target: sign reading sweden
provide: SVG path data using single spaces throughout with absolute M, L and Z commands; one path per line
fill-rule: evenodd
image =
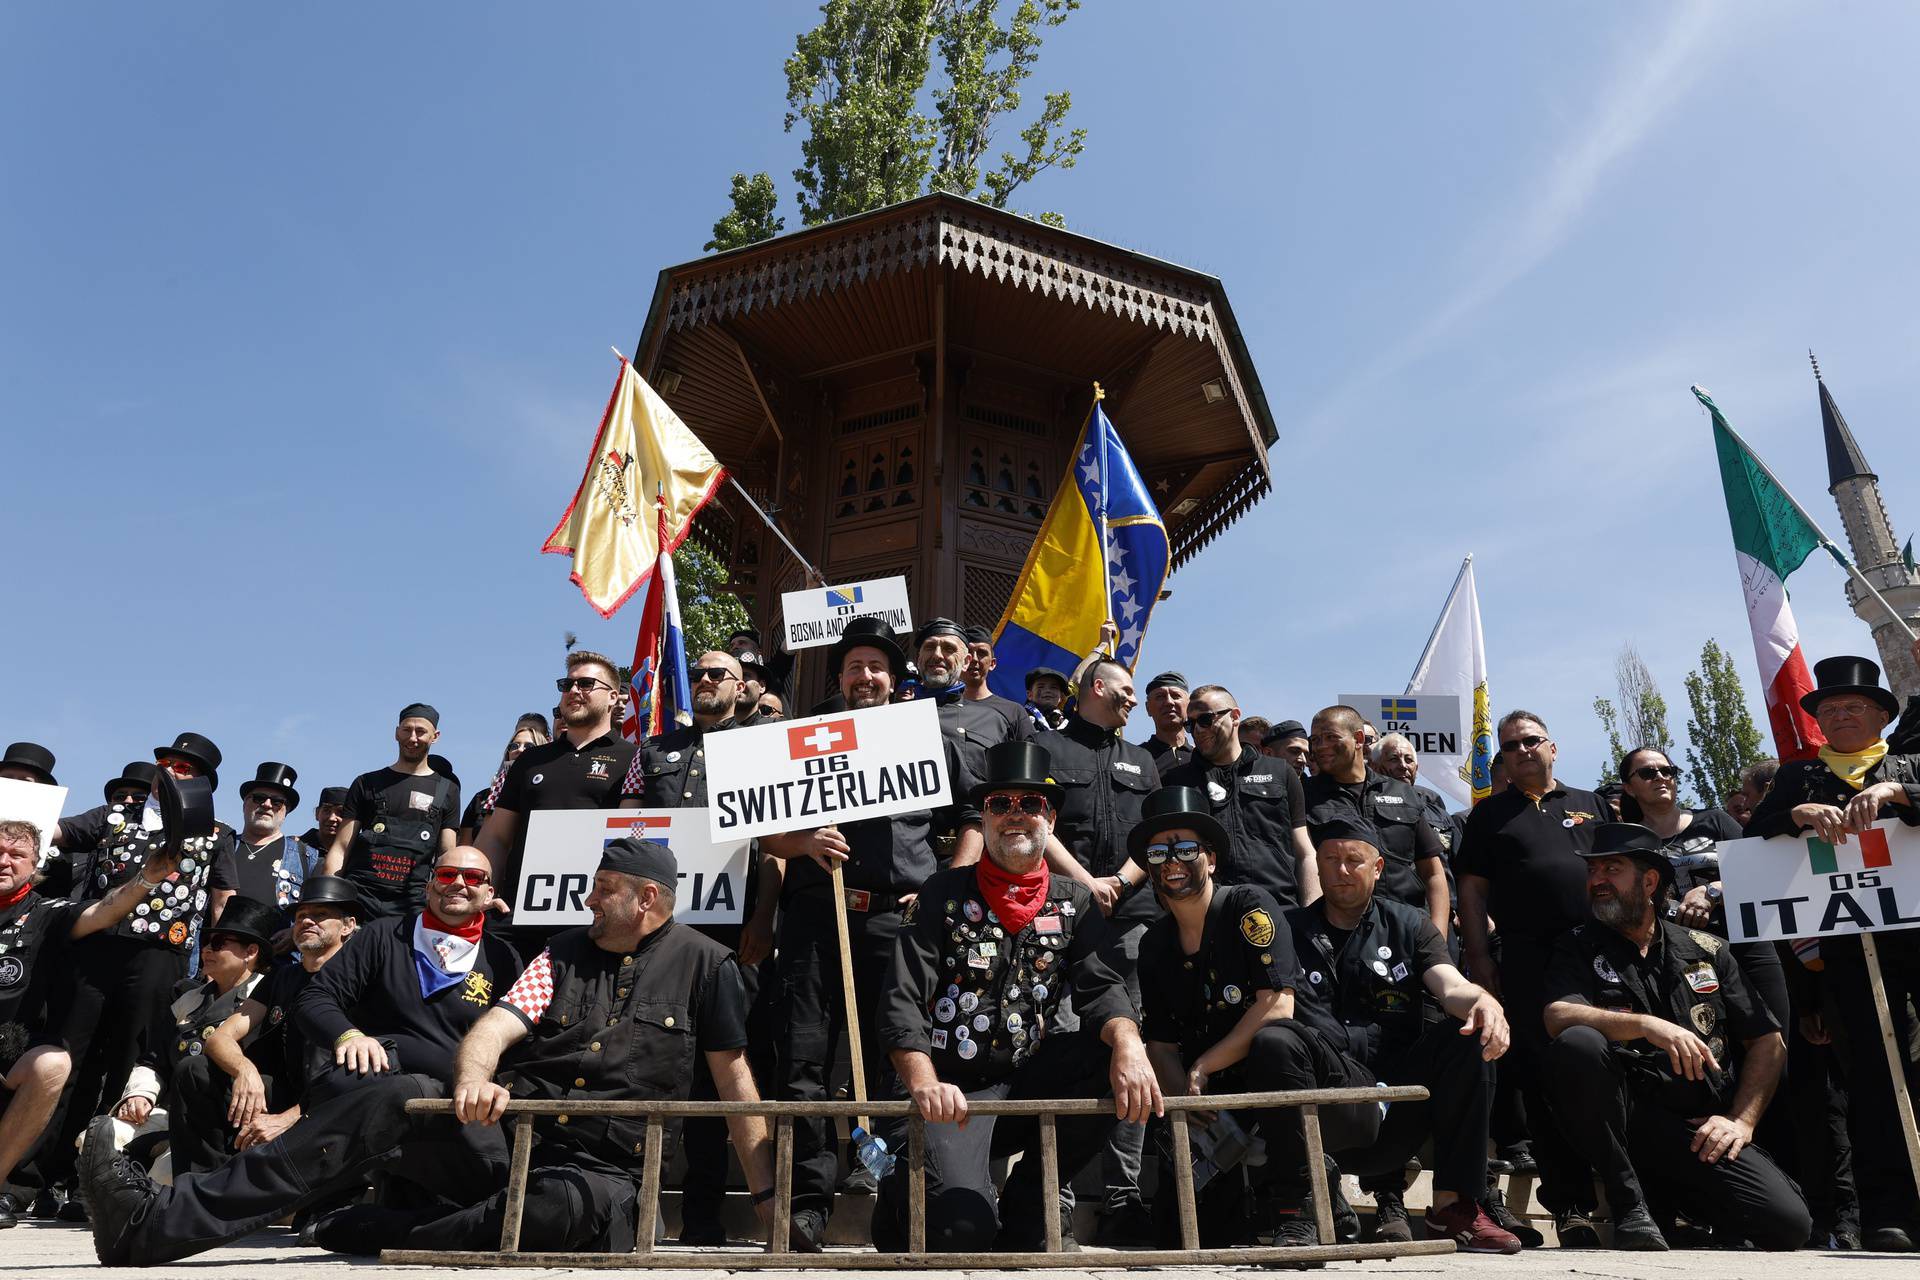
M 833 644 L 851 619 L 873 615 L 882 618 L 897 634 L 911 631 L 912 624 L 904 575 L 860 583 L 782 593 L 786 648 L 790 651 Z
M 1408 738 L 1420 755 L 1458 756 L 1462 754 L 1461 699 L 1456 696 L 1426 694 L 1368 695 L 1346 694 L 1339 699 L 1343 704 L 1354 707 L 1384 735 L 1397 732 Z

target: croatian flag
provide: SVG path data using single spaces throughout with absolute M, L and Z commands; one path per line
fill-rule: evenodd
M 636 743 L 661 733 L 671 725 L 692 723 L 687 660 L 671 552 L 663 535 L 656 573 L 650 578 L 630 673 L 629 706 L 621 727 L 624 737 Z M 629 793 L 638 791 L 643 757 L 636 751 L 625 785 Z M 665 512 L 661 505 L 658 518 L 664 536 Z

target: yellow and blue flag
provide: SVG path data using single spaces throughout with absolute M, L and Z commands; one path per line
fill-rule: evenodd
M 995 693 L 1023 702 L 1025 676 L 1032 668 L 1049 667 L 1070 674 L 1098 642 L 1102 623 L 1111 618 L 1119 631 L 1115 657 L 1131 670 L 1139 660 L 1144 633 L 1169 569 L 1169 538 L 1147 488 L 1097 399 L 1074 451 L 1071 469 L 1061 482 L 995 634 L 996 668 L 988 680 Z M 1103 555 L 1100 534 L 1104 514 L 1108 542 Z

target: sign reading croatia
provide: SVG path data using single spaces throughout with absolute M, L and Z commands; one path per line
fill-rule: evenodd
M 527 836 L 513 921 L 517 924 L 565 927 L 589 924 L 592 916 L 584 903 L 606 844 L 628 835 L 665 844 L 675 854 L 678 871 L 674 916 L 680 923 L 735 924 L 742 922 L 749 842 L 744 838 L 715 841 L 710 836 L 706 811 L 697 807 L 655 810 L 535 810 L 528 815 Z
M 874 616 L 882 618 L 896 634 L 913 630 L 904 575 L 864 582 L 782 593 L 786 647 L 789 651 L 834 644 L 847 624 L 855 618 Z
M 1736 942 L 1818 937 L 1920 927 L 1920 834 L 1896 820 L 1886 820 L 1837 844 L 1814 837 L 1730 840 L 1718 846 L 1729 938 Z
M 729 841 L 940 807 L 952 799 L 936 705 L 930 701 L 917 701 L 729 731 L 706 737 L 712 838 Z

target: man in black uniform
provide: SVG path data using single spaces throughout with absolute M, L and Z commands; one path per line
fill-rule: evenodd
M 961 674 L 967 700 L 1000 713 L 1009 726 L 1004 740 L 1029 740 L 1037 730 L 1023 705 L 991 692 L 988 682 L 990 674 L 997 666 L 997 659 L 994 653 L 991 632 L 985 627 L 974 625 L 963 628 L 968 657 Z
M 953 867 L 928 878 L 898 935 L 882 1000 L 879 1031 L 903 1092 L 926 1120 L 927 1246 L 932 1251 L 1031 1250 L 1044 1247 L 1045 1217 L 1059 1207 L 1041 1203 L 1037 1126 L 969 1114 L 969 1102 L 1017 1097 L 1082 1097 L 1110 1082 L 1118 1119 L 1140 1124 L 1161 1111 L 1161 1095 L 1139 1037 L 1136 1012 L 1112 963 L 1105 919 L 1083 885 L 1048 871 L 1044 854 L 1061 792 L 1050 776 L 1047 753 L 1035 743 L 1004 743 L 987 752 L 987 776 L 971 797 L 987 811 L 986 857 L 978 865 Z M 904 1244 L 906 1164 L 900 1160 L 883 1183 L 874 1216 L 875 1244 L 886 1251 Z M 1098 1145 L 1112 1121 L 1098 1116 L 1063 1119 L 1058 1128 L 1060 1178 L 1067 1182 Z M 990 1157 L 1020 1149 L 1023 1138 L 1029 1148 L 995 1201 L 989 1170 Z M 1054 1029 L 1068 992 L 1082 1024 L 1078 1032 Z M 891 1147 L 904 1151 L 905 1123 L 887 1125 Z
M 241 789 L 246 825 L 237 837 L 234 852 L 238 895 L 274 905 L 285 920 L 307 876 L 317 873 L 325 852 L 283 832 L 284 821 L 299 802 L 294 768 L 277 762 L 264 762 L 257 768 L 255 778 Z
M 1367 1176 L 1398 1171 L 1430 1136 L 1434 1146 L 1433 1206 L 1424 1218 L 1428 1236 L 1450 1238 L 1465 1252 L 1512 1254 L 1523 1248 L 1519 1238 L 1495 1224 L 1478 1202 L 1487 1187 L 1486 1156 L 1493 1083 L 1492 1063 L 1506 1052 L 1511 1032 L 1497 999 L 1454 967 L 1442 936 L 1422 910 L 1383 898 L 1376 891 L 1383 868 L 1382 839 L 1365 821 L 1342 811 L 1314 828 L 1324 898 L 1286 912 L 1285 924 L 1306 977 L 1297 985 L 1293 1022 L 1279 1023 L 1276 1088 L 1364 1087 L 1375 1082 L 1424 1085 L 1432 1095 L 1426 1103 L 1390 1103 L 1383 1118 L 1376 1104 L 1323 1108 L 1326 1147 L 1347 1171 Z M 1305 1150 L 1296 1125 L 1269 1143 L 1269 1162 L 1287 1190 L 1304 1187 Z M 1302 1200 L 1282 1201 L 1281 1239 L 1312 1238 Z M 1429 1000 L 1446 1016 L 1427 1018 Z
M 430 749 L 439 737 L 439 712 L 428 704 L 415 703 L 401 709 L 394 734 L 398 752 L 394 764 L 358 776 L 349 788 L 345 817 L 325 859 L 323 874 L 339 876 L 353 884 L 368 918 L 408 915 L 419 910 L 429 869 L 441 854 L 453 848 L 461 809 L 458 782 L 435 770 Z
M 1036 740 L 1047 752 L 1060 797 L 1048 859 L 1053 872 L 1086 882 L 1100 910 L 1110 917 L 1109 944 L 1135 1005 L 1140 999 L 1135 963 L 1144 929 L 1161 912 L 1147 883 L 1148 871 L 1127 856 L 1127 838 L 1139 819 L 1143 799 L 1159 786 L 1153 755 L 1120 736 L 1135 704 L 1132 676 L 1122 664 L 1103 658 L 1089 664 L 1082 675 L 1085 691 L 1061 730 L 1041 734 Z M 1096 1244 L 1144 1244 L 1146 1222 L 1138 1180 L 1145 1127 L 1123 1123 L 1112 1130 L 1102 1160 L 1105 1187 Z
M 1602 1177 L 1613 1216 L 1615 1249 L 1665 1250 L 1668 1245 L 1648 1206 L 1648 1197 L 1736 1240 L 1773 1250 L 1799 1249 L 1808 1239 L 1812 1217 L 1795 1187 L 1752 1138 L 1785 1065 L 1786 1049 L 1778 1025 L 1750 988 L 1725 940 L 1662 918 L 1675 873 L 1655 831 L 1635 823 L 1602 823 L 1585 853 L 1593 919 L 1559 938 L 1550 966 L 1545 1028 L 1553 1038 L 1546 1059 L 1556 1121 Z
M 1515 1051 L 1501 1071 L 1511 1071 L 1533 1123 L 1531 1136 L 1540 1171 L 1539 1199 L 1555 1215 L 1560 1247 L 1599 1248 L 1600 1238 L 1590 1219 L 1596 1207 L 1590 1167 L 1550 1121 L 1541 1063 L 1548 1042 L 1541 1014 L 1549 998 L 1544 976 L 1557 938 L 1589 919 L 1584 856 L 1597 823 L 1612 819 L 1612 811 L 1596 793 L 1560 786 L 1554 777 L 1555 747 L 1540 716 L 1516 709 L 1499 720 L 1497 741 L 1509 784 L 1473 808 L 1454 860 L 1466 972 L 1500 996 L 1516 1034 Z M 1495 921 L 1498 925 L 1498 961 L 1492 941 Z
M 786 861 L 778 936 L 782 998 L 778 1039 L 780 1096 L 785 1099 L 825 1099 L 835 1048 L 846 1027 L 830 866 L 842 862 L 858 1010 L 855 1014 L 864 1047 L 876 1045 L 873 1020 L 905 908 L 938 865 L 929 837 L 936 815 L 922 810 L 762 838 L 762 853 Z M 838 672 L 841 693 L 850 711 L 886 705 L 905 672 L 906 659 L 883 620 L 869 616 L 851 621 L 829 652 L 829 669 Z M 817 1250 L 831 1205 L 837 1157 L 823 1120 L 795 1119 L 793 1245 L 800 1250 Z M 942 735 L 951 794 L 965 798 L 975 781 L 949 736 Z M 962 851 L 981 845 L 977 812 L 964 803 L 955 806 Z M 886 1067 L 872 1050 L 864 1055 L 870 1096 L 878 1096 Z
M 1260 884 L 1284 907 L 1313 901 L 1320 894 L 1314 855 L 1307 835 L 1304 799 L 1300 775 L 1280 762 L 1242 746 L 1237 733 L 1241 712 L 1231 692 L 1220 686 L 1208 684 L 1189 695 L 1187 724 L 1195 739 L 1195 752 L 1187 764 L 1161 774 L 1164 786 L 1191 786 L 1207 795 L 1216 817 L 1230 836 L 1233 848 L 1217 874 L 1222 883 Z
M 1361 739 L 1361 715 L 1352 707 L 1337 704 L 1315 713 L 1311 727 L 1313 774 L 1302 783 L 1309 825 L 1324 821 L 1342 807 L 1366 821 L 1381 836 L 1385 870 L 1378 890 L 1388 898 L 1424 911 L 1444 938 L 1450 930 L 1451 912 L 1444 869 L 1444 847 L 1426 818 L 1424 802 L 1410 785 L 1371 769 Z
M 1419 769 L 1419 756 L 1410 739 L 1397 731 L 1382 736 L 1373 753 L 1373 765 L 1376 770 L 1411 787 L 1422 803 L 1429 826 L 1433 829 L 1448 857 L 1452 855 L 1460 831 L 1464 830 L 1464 818 L 1450 812 L 1444 798 L 1434 790 L 1418 783 Z
M 0 1065 L 0 1188 L 45 1132 L 71 1069 L 71 1056 L 49 1019 L 47 1004 L 70 962 L 69 942 L 113 926 L 177 872 L 178 860 L 167 855 L 163 846 L 151 846 L 137 874 L 121 883 L 102 898 L 89 902 L 45 898 L 34 889 L 33 877 L 42 841 L 42 830 L 26 821 L 0 820 L 0 1028 L 6 1028 L 17 1057 Z M 0 1228 L 16 1225 L 18 1208 L 10 1195 L 0 1194 Z
M 1138 744 L 1153 756 L 1157 767 L 1163 774 L 1191 759 L 1192 749 L 1185 726 L 1188 694 L 1188 680 L 1180 672 L 1168 670 L 1151 677 L 1146 687 L 1145 708 L 1154 726 L 1153 734 Z
M 321 790 L 314 811 L 314 825 L 300 837 L 302 843 L 321 851 L 323 855 L 332 848 L 333 841 L 345 819 L 349 792 L 348 787 L 326 787 Z
M 1801 699 L 1827 740 L 1816 758 L 1783 762 L 1745 829 L 1748 836 L 1770 838 L 1811 834 L 1836 845 L 1887 817 L 1920 825 L 1920 755 L 1894 752 L 1881 736 L 1899 709 L 1898 701 L 1879 682 L 1879 666 L 1863 657 L 1831 657 L 1814 664 L 1816 688 Z M 1848 1031 L 1849 1122 L 1865 1249 L 1910 1252 L 1920 1243 L 1920 1202 L 1916 1202 L 1912 1167 L 1898 1126 L 1887 1121 L 1894 1111 L 1892 1078 L 1877 1030 L 1878 1016 L 1859 940 L 1842 936 L 1819 939 L 1825 984 Z M 1876 946 L 1897 1043 L 1909 1044 L 1915 1031 L 1907 1012 L 1910 1001 L 1920 1000 L 1920 939 L 1910 929 L 1877 932 Z M 1909 1090 L 1920 1096 L 1920 1067 L 1909 1056 L 1905 1070 Z
M 918 629 L 915 639 L 919 687 L 917 698 L 936 702 L 943 734 L 954 746 L 967 770 L 977 777 L 983 767 L 985 751 L 999 742 L 1032 736 L 1030 732 L 1016 735 L 1005 716 L 981 701 L 969 698 L 962 675 L 972 658 L 962 629 L 952 620 L 937 617 Z M 979 859 L 978 833 L 963 848 L 955 809 L 938 814 L 933 836 L 936 855 L 943 864 L 956 860 L 967 863 Z
M 528 748 L 509 768 L 493 812 L 489 814 L 474 842 L 500 870 L 495 877 L 496 891 L 509 908 L 516 898 L 526 831 L 526 814 L 542 809 L 607 809 L 617 807 L 637 746 L 619 736 L 613 720 L 619 680 L 614 663 L 602 654 L 574 649 L 567 657 L 567 675 L 558 681 L 562 702 L 556 713 L 554 741 Z M 536 953 L 551 930 L 516 930 L 516 940 L 525 952 Z

